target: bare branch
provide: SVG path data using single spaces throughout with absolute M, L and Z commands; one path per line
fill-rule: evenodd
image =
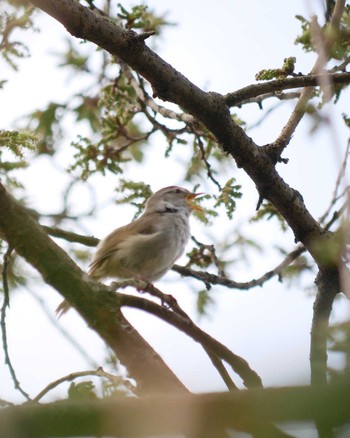
M 90 376 L 95 376 L 107 379 L 113 383 L 117 385 L 123 386 L 133 392 L 136 392 L 136 388 L 131 384 L 131 382 L 109 373 L 103 370 L 104 369 L 100 367 L 95 370 L 83 371 L 71 373 L 56 380 L 52 382 L 43 389 L 37 396 L 33 398 L 32 402 L 38 402 L 47 394 L 61 384 L 66 382 L 70 382 L 78 378 Z
M 267 281 L 276 276 L 278 276 L 281 280 L 284 270 L 304 252 L 307 251 L 303 245 L 299 245 L 298 247 L 287 255 L 285 259 L 272 270 L 267 272 L 260 277 L 246 282 L 237 282 L 226 277 L 221 276 L 201 271 L 196 271 L 192 269 L 178 265 L 174 265 L 172 269 L 180 274 L 184 276 L 189 276 L 195 278 L 204 282 L 204 283 L 221 285 L 231 289 L 246 290 L 259 286 L 261 286 Z
M 81 243 L 82 244 L 86 246 L 92 247 L 96 247 L 99 241 L 100 240 L 92 236 L 88 236 L 82 235 L 72 232 L 55 227 L 53 227 L 42 225 L 42 227 L 50 236 L 61 238 L 69 242 Z
M 10 304 L 9 296 L 8 273 L 8 266 L 11 256 L 13 249 L 9 243 L 6 253 L 4 255 L 3 260 L 2 277 L 4 296 L 4 300 L 1 309 L 1 322 L 2 338 L 3 348 L 5 359 L 5 363 L 8 368 L 15 387 L 27 400 L 31 400 L 29 394 L 22 388 L 20 383 L 18 379 L 9 354 L 9 350 L 7 338 L 6 317 L 6 310 Z
M 345 151 L 343 160 L 340 167 L 331 199 L 329 206 L 319 220 L 322 224 L 327 217 L 338 200 L 344 196 L 349 189 L 349 187 L 346 187 L 343 193 L 339 193 L 340 187 L 343 180 L 344 179 L 350 152 L 350 140 L 349 140 Z
M 231 93 L 229 93 L 223 96 L 226 103 L 229 107 L 235 106 L 239 106 L 245 103 L 250 103 L 252 98 L 254 103 L 257 101 L 253 100 L 268 94 L 274 93 L 275 97 L 279 98 L 279 92 L 289 89 L 311 87 L 319 86 L 320 80 L 322 76 L 321 74 L 311 74 L 309 75 L 299 76 L 281 79 L 250 85 Z M 331 79 L 334 84 L 350 84 L 350 72 L 344 72 L 346 73 L 331 74 Z

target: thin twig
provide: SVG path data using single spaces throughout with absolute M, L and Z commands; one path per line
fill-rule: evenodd
M 220 191 L 222 190 L 222 188 L 220 184 L 215 178 L 213 175 L 211 168 L 211 166 L 206 157 L 204 146 L 203 142 L 200 136 L 201 135 L 196 135 L 197 140 L 199 149 L 201 153 L 201 159 L 203 160 L 207 170 L 207 175 L 210 180 L 217 186 Z
M 6 317 L 6 310 L 10 304 L 9 295 L 8 272 L 8 266 L 10 261 L 12 250 L 10 244 L 3 258 L 2 279 L 4 295 L 3 303 L 1 309 L 1 322 L 2 338 L 3 348 L 5 359 L 5 363 L 8 367 L 9 371 L 15 387 L 27 400 L 31 400 L 29 394 L 22 388 L 18 379 L 10 358 L 8 344 L 7 340 Z
M 67 241 L 72 242 L 80 243 L 86 246 L 93 247 L 97 246 L 99 239 L 95 238 L 97 237 L 81 235 L 73 232 L 68 231 L 55 227 L 53 227 L 42 225 L 42 227 L 50 236 L 61 238 Z
M 35 397 L 33 399 L 34 402 L 39 402 L 39 400 L 43 398 L 46 394 L 61 384 L 66 382 L 70 382 L 78 378 L 89 376 L 95 376 L 108 379 L 115 384 L 124 386 L 133 393 L 135 389 L 131 382 L 127 381 L 120 377 L 109 373 L 105 371 L 100 367 L 95 370 L 84 371 L 71 373 L 56 380 L 52 382 L 48 385 Z
M 329 206 L 319 220 L 320 223 L 323 223 L 338 200 L 344 196 L 349 188 L 350 187 L 346 187 L 343 193 L 339 194 L 339 190 L 341 183 L 344 178 L 349 156 L 350 150 L 350 139 L 347 144 L 347 145 L 342 163 L 340 167 L 335 186 L 331 199 Z
M 281 279 L 284 270 L 304 252 L 307 251 L 303 245 L 299 245 L 296 249 L 292 251 L 286 256 L 284 260 L 273 269 L 267 272 L 260 277 L 246 282 L 237 282 L 228 278 L 201 271 L 196 271 L 192 269 L 178 265 L 174 265 L 172 269 L 182 275 L 192 277 L 202 281 L 205 283 L 221 285 L 231 289 L 246 290 L 259 286 L 261 286 L 267 281 L 276 276 L 277 276 Z

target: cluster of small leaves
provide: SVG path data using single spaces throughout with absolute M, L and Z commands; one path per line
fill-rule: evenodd
M 79 170 L 82 179 L 85 180 L 94 173 L 101 173 L 105 175 L 107 171 L 117 174 L 123 172 L 121 164 L 130 160 L 141 161 L 143 157 L 141 146 L 147 137 L 142 135 L 137 125 L 132 120 L 141 110 L 136 97 L 135 91 L 124 75 L 120 74 L 114 81 L 103 88 L 100 98 L 84 98 L 82 103 L 75 110 L 78 120 L 87 120 L 92 128 L 101 130 L 102 137 L 97 141 L 93 141 L 85 137 L 80 137 L 79 141 L 71 144 L 77 150 L 74 156 L 75 161 L 69 170 Z
M 63 53 L 59 55 L 62 59 L 58 66 L 61 67 L 67 67 L 71 68 L 76 72 L 82 72 L 89 73 L 91 72 L 88 66 L 89 55 L 82 55 L 77 49 L 75 45 L 71 39 L 67 39 L 67 49 Z
M 202 269 L 206 269 L 210 266 L 214 265 L 217 269 L 220 276 L 225 276 L 224 267 L 224 262 L 217 257 L 216 251 L 214 245 L 209 245 L 201 243 L 192 236 L 192 240 L 196 243 L 197 247 L 192 248 L 192 249 L 187 255 L 189 259 L 186 265 L 187 267 L 191 267 L 195 266 Z
M 236 124 L 243 128 L 241 129 L 245 129 L 247 128 L 247 124 L 246 121 L 245 121 L 235 113 L 231 113 L 231 117 L 235 124 Z
M 73 400 L 94 400 L 99 398 L 97 390 L 94 383 L 88 380 L 89 381 L 83 381 L 78 383 L 72 382 L 68 389 L 68 399 Z M 125 385 L 123 385 L 124 381 L 116 379 L 113 381 L 109 379 L 103 379 L 101 383 L 102 383 L 102 398 L 124 396 L 128 394 L 128 391 Z
M 344 321 L 330 326 L 328 333 L 328 347 L 330 351 L 338 353 L 342 353 L 345 357 L 345 366 L 340 370 L 333 369 L 331 368 L 328 370 L 331 378 L 334 381 L 344 378 L 344 375 L 349 378 L 350 370 L 350 325 L 349 321 Z
M 108 85 L 104 88 L 98 101 L 98 107 L 101 114 L 99 125 L 101 127 L 103 139 L 102 142 L 111 150 L 116 151 L 115 160 L 120 156 L 121 161 L 126 161 L 127 158 L 132 158 L 136 161 L 141 162 L 143 155 L 141 147 L 148 138 L 148 134 L 142 134 L 138 124 L 134 121 L 134 117 L 141 112 L 142 112 L 136 96 L 134 88 L 129 84 L 125 76 L 121 74 L 117 78 L 113 83 Z M 89 121 L 97 125 L 98 122 L 94 99 L 88 109 L 85 101 L 83 105 L 75 110 L 79 110 L 79 118 L 89 118 Z
M 300 256 L 284 270 L 282 276 L 281 274 L 281 278 L 286 278 L 291 281 L 297 279 L 295 280 L 300 280 L 300 274 L 306 271 L 309 271 L 313 269 L 313 267 L 310 263 L 310 260 L 305 256 Z
M 266 81 L 274 79 L 282 79 L 288 76 L 293 75 L 294 77 L 294 71 L 295 67 L 296 59 L 295 57 L 287 57 L 289 58 L 285 58 L 283 64 L 281 68 L 273 69 L 264 69 L 260 71 L 255 75 L 255 79 L 258 80 L 264 80 Z
M 28 276 L 26 271 L 22 267 L 18 255 L 14 251 L 9 258 L 8 262 L 6 266 L 7 280 L 9 288 L 13 292 L 16 287 L 20 286 L 24 286 L 28 280 Z M 6 242 L 0 239 L 0 272 L 3 272 L 4 266 L 4 256 L 8 248 L 8 246 Z M 4 282 L 0 281 L 0 290 L 3 291 L 3 283 Z
M 127 388 L 120 383 L 114 382 L 110 380 L 104 380 L 102 384 L 102 389 L 103 397 L 113 397 L 124 396 L 128 394 L 128 392 Z
M 301 25 L 301 29 L 302 31 L 301 35 L 296 38 L 295 43 L 296 44 L 301 44 L 305 52 L 309 52 L 314 51 L 314 48 L 311 42 L 311 38 L 310 21 L 306 19 L 302 16 L 300 15 L 296 15 L 296 19 L 300 20 Z
M 0 130 L 0 147 L 9 149 L 13 155 L 23 161 L 25 152 L 29 150 L 32 151 L 34 150 L 36 146 L 37 140 L 36 136 L 31 133 L 25 132 L 14 131 Z
M 228 218 L 231 219 L 236 208 L 236 200 L 242 197 L 241 185 L 234 183 L 236 182 L 235 178 L 232 178 L 227 181 L 225 185 L 222 189 L 220 195 L 216 198 L 216 202 L 214 208 L 221 206 L 219 205 L 224 205 Z
M 350 5 L 346 5 L 340 23 L 339 29 L 333 29 L 328 21 L 321 29 L 321 34 L 324 40 L 331 41 L 330 53 L 329 54 L 331 58 L 338 60 L 348 57 L 350 53 Z M 306 52 L 316 51 L 312 41 L 311 22 L 298 14 L 296 17 L 301 23 L 302 34 L 295 39 L 295 44 L 300 44 Z
M 283 217 L 279 212 L 270 202 L 267 202 L 261 206 L 256 214 L 250 221 L 251 222 L 257 222 L 263 220 L 271 220 L 272 218 L 276 218 L 280 224 L 282 231 L 286 231 L 288 227 Z
M 115 81 L 102 89 L 98 104 L 102 114 L 102 125 L 104 130 L 104 134 L 114 138 L 128 135 L 128 125 L 132 120 L 141 110 L 140 106 L 138 102 L 134 88 L 129 83 L 124 75 L 120 74 L 115 80 Z
M 4 178 L 6 184 L 19 187 L 19 184 L 15 178 L 8 176 L 12 171 L 25 168 L 28 164 L 25 158 L 26 152 L 35 150 L 37 143 L 37 139 L 33 134 L 26 132 L 0 130 L 0 173 Z
M 161 17 L 155 15 L 149 11 L 147 5 L 139 5 L 132 7 L 129 12 L 122 4 L 118 3 L 120 11 L 117 15 L 122 21 L 127 29 L 141 29 L 145 32 L 152 32 L 159 33 L 160 28 L 165 25 L 169 24 Z
M 142 182 L 129 181 L 121 179 L 119 186 L 116 190 L 118 194 L 122 194 L 122 196 L 117 200 L 117 204 L 130 204 L 137 208 L 134 218 L 138 217 L 144 209 L 147 199 L 152 195 L 152 191 L 149 185 Z
M 348 84 L 333 84 L 333 91 L 334 97 L 333 101 L 336 105 L 337 104 L 340 98 L 342 91 L 346 89 L 348 86 Z M 325 103 L 327 103 L 329 101 L 325 99 Z
M 189 259 L 186 265 L 188 267 L 196 266 L 202 269 L 206 269 L 214 263 L 215 263 L 213 248 L 213 245 L 202 245 L 198 248 L 193 248 L 187 255 Z
M 97 398 L 96 392 L 95 391 L 95 387 L 92 381 L 85 381 L 77 383 L 73 382 L 72 382 L 69 387 L 68 392 L 68 398 L 71 400 L 93 400 Z
M 16 60 L 29 56 L 29 49 L 24 43 L 11 39 L 14 31 L 18 29 L 25 30 L 33 27 L 32 19 L 31 18 L 34 8 L 30 7 L 15 9 L 13 8 L 12 14 L 7 11 L 2 11 L 3 5 L 0 6 L 0 34 L 1 38 L 0 43 L 0 54 L 13 69 L 17 70 Z M 9 3 L 6 8 L 10 8 Z
M 86 181 L 92 174 L 99 173 L 105 175 L 107 171 L 117 174 L 122 173 L 121 163 L 129 160 L 122 157 L 120 150 L 109 143 L 109 141 L 103 138 L 97 142 L 93 142 L 88 138 L 79 136 L 79 141 L 72 143 L 72 147 L 76 149 L 76 153 L 74 154 L 75 162 L 70 166 L 69 171 L 74 171 L 79 170 L 81 179 Z
M 349 239 L 348 234 L 345 229 L 341 228 L 332 233 L 329 238 L 326 242 L 315 242 L 314 249 L 318 255 L 319 258 L 325 266 L 328 265 L 333 265 L 337 264 L 341 260 L 344 255 L 344 248 L 349 245 Z
M 208 316 L 210 308 L 212 308 L 215 303 L 215 302 L 211 295 L 209 290 L 207 289 L 202 289 L 204 290 L 200 290 L 197 294 L 197 300 L 196 302 L 197 312 L 199 316 Z
M 93 132 L 99 132 L 101 129 L 101 125 L 100 110 L 98 107 L 98 97 L 92 97 L 81 94 L 80 97 L 81 101 L 73 110 L 76 115 L 76 119 L 78 122 L 82 121 L 86 121 L 89 125 Z
M 343 113 L 342 115 L 343 119 L 344 122 L 347 127 L 350 128 L 350 118 L 347 114 Z
M 197 210 L 193 210 L 193 214 L 202 224 L 207 225 L 211 224 L 211 219 L 212 219 L 218 216 L 218 212 L 213 208 L 206 208 L 202 207 L 204 211 Z M 210 198 L 210 195 L 205 195 L 200 198 L 201 199 L 196 199 L 196 204 L 201 204 L 201 202 L 205 200 Z

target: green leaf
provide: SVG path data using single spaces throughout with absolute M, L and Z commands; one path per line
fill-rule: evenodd
M 94 391 L 95 388 L 93 383 L 90 381 L 86 381 L 78 383 L 72 382 L 69 387 L 68 392 L 68 398 L 71 400 L 77 400 L 96 399 L 97 397 L 96 393 Z
M 221 194 L 216 198 L 216 202 L 214 208 L 224 204 L 228 218 L 231 219 L 236 208 L 236 200 L 242 198 L 241 185 L 235 184 L 235 178 L 230 178 L 227 182 L 221 191 Z
M 283 231 L 287 231 L 287 225 L 283 217 L 275 207 L 269 202 L 267 202 L 261 206 L 259 210 L 256 214 L 251 220 L 250 218 L 250 222 L 257 222 L 265 219 L 269 221 L 273 218 L 276 218 L 280 224 Z
M 202 289 L 204 290 L 199 291 L 197 297 L 197 303 L 196 301 L 197 307 L 197 311 L 200 316 L 205 316 L 209 314 L 209 308 L 213 306 L 215 302 L 214 301 L 209 292 L 207 289 Z
M 138 182 L 121 179 L 119 186 L 116 190 L 117 194 L 122 194 L 116 202 L 118 204 L 130 204 L 136 207 L 137 211 L 134 217 L 138 217 L 144 209 L 147 199 L 153 194 L 149 185 L 142 182 Z

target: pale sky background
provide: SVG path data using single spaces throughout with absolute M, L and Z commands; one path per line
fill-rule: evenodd
M 158 13 L 168 12 L 166 18 L 178 25 L 165 28 L 161 39 L 156 41 L 156 50 L 163 58 L 200 87 L 225 94 L 254 82 L 255 73 L 263 68 L 280 67 L 285 56 L 297 56 L 296 70 L 307 74 L 313 64 L 315 55 L 306 55 L 293 43 L 299 32 L 299 23 L 294 17 L 297 13 L 308 17 L 313 10 L 320 10 L 320 1 L 245 0 L 189 1 L 149 0 L 147 4 Z M 242 356 L 261 377 L 265 386 L 301 384 L 309 382 L 309 337 L 312 316 L 313 294 L 297 287 L 288 289 L 276 280 L 269 281 L 264 288 L 241 292 L 213 286 L 213 296 L 218 300 L 209 317 L 198 320 L 195 310 L 195 296 L 188 285 L 201 289 L 202 285 L 169 272 L 157 285 L 164 291 L 173 295 L 203 329 Z M 23 291 L 13 295 L 7 318 L 7 326 L 11 358 L 21 384 L 33 397 L 51 381 L 71 372 L 92 369 L 77 351 L 71 347 L 45 315 L 30 293 Z M 1 66 L 1 75 L 10 81 L 1 92 L 0 129 L 11 129 L 15 120 L 36 108 L 43 108 L 48 100 L 64 101 L 75 85 L 57 65 L 57 59 L 51 54 L 63 47 L 64 28 L 44 14 L 37 23 L 43 32 L 25 37 L 33 57 L 20 62 L 20 71 L 16 73 Z M 310 135 L 310 122 L 304 121 L 298 129 L 285 155 L 291 161 L 279 169 L 287 183 L 302 193 L 307 206 L 314 216 L 320 216 L 328 205 L 347 133 L 341 125 L 330 125 Z M 126 311 L 127 315 L 141 333 L 161 355 L 187 387 L 194 392 L 225 390 L 225 386 L 199 346 L 176 330 L 142 312 Z M 45 156 L 22 178 L 28 189 L 28 205 L 49 212 L 60 210 L 60 197 L 65 179 L 57 168 L 53 168 Z M 245 222 L 255 211 L 257 195 L 253 185 L 241 170 L 237 172 L 232 162 L 233 175 L 247 190 L 233 218 L 252 238 L 257 237 L 270 248 L 276 243 L 276 223 L 253 227 Z M 163 161 L 154 172 L 154 161 L 158 150 L 156 146 L 147 158 L 148 166 L 141 168 L 137 178 L 149 182 L 154 189 L 181 182 L 181 164 Z M 98 220 L 84 222 L 85 228 L 80 231 L 102 237 L 114 228 L 131 220 L 134 210 L 111 203 L 99 211 Z M 96 335 L 86 327 L 74 310 L 58 322 L 77 339 L 97 362 L 105 357 L 105 347 Z M 263 126 L 250 132 L 256 143 L 263 145 L 274 140 L 287 120 L 294 101 L 267 119 Z M 270 251 L 267 255 L 255 254 L 249 266 L 241 266 L 241 271 L 231 273 L 233 280 L 242 281 L 259 276 L 280 262 Z M 15 402 L 24 401 L 13 387 L 0 350 L 0 398 Z M 116 178 L 92 178 L 100 206 L 113 197 Z M 60 300 L 60 294 L 39 284 L 31 289 L 46 300 L 52 316 Z M 336 302 L 332 320 L 347 318 L 350 306 L 343 297 Z M 205 227 L 192 219 L 194 234 L 207 243 L 216 230 Z M 88 202 L 88 190 L 81 188 L 72 200 L 76 205 L 77 212 L 87 210 L 83 202 Z M 237 113 L 247 120 L 254 121 L 260 113 L 257 106 L 249 105 Z M 67 127 L 70 135 L 65 141 L 68 146 L 80 133 L 73 124 Z M 328 107 L 323 111 L 331 123 L 341 109 Z M 293 235 L 286 233 L 282 245 L 293 250 Z M 221 221 L 228 233 L 232 226 L 224 215 Z M 47 401 L 64 393 L 66 387 L 60 387 Z M 313 277 L 304 278 L 303 285 L 312 285 Z M 334 355 L 330 355 L 330 363 L 340 363 Z M 65 164 L 64 147 L 59 159 Z M 159 135 L 160 146 L 164 151 L 164 141 Z M 124 1 L 127 8 L 135 3 Z M 236 383 L 240 384 L 240 379 L 233 376 Z

